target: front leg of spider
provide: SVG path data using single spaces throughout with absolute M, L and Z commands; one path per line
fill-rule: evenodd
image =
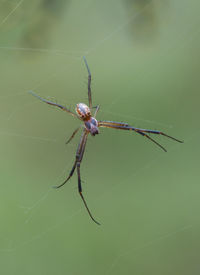
M 92 215 L 89 209 L 82 193 L 81 179 L 80 174 L 80 162 L 77 162 L 77 166 L 78 182 L 78 190 L 80 195 L 87 210 L 89 215 L 91 218 L 96 224 L 100 225 L 100 223 L 95 220 Z
M 96 224 L 100 225 L 100 223 L 95 220 L 90 211 L 82 193 L 81 179 L 80 172 L 80 166 L 84 153 L 87 140 L 88 134 L 89 132 L 84 128 L 79 144 L 77 150 L 76 154 L 76 158 L 74 164 L 70 173 L 68 177 L 61 185 L 53 187 L 55 188 L 59 188 L 61 187 L 73 176 L 75 169 L 77 169 L 78 181 L 78 190 L 82 200 L 86 208 L 88 213 L 91 218 Z

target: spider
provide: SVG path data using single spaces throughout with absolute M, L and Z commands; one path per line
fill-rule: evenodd
M 117 129 L 122 130 L 128 130 L 133 131 L 148 139 L 153 142 L 158 146 L 164 151 L 168 151 L 161 145 L 147 134 L 151 134 L 162 135 L 175 141 L 182 143 L 183 141 L 179 140 L 160 131 L 156 130 L 152 130 L 137 128 L 130 125 L 126 123 L 117 122 L 113 121 L 97 121 L 96 116 L 99 110 L 99 105 L 93 107 L 92 103 L 91 84 L 91 73 L 87 61 L 85 57 L 83 57 L 87 69 L 88 75 L 88 95 L 89 107 L 83 103 L 78 103 L 76 106 L 76 114 L 67 108 L 61 105 L 42 98 L 36 94 L 32 91 L 29 91 L 29 93 L 47 104 L 55 106 L 77 118 L 83 122 L 83 128 L 82 133 L 78 147 L 76 152 L 75 161 L 73 166 L 69 175 L 63 183 L 53 188 L 60 188 L 73 176 L 75 169 L 77 170 L 78 180 L 78 191 L 85 206 L 90 217 L 96 224 L 100 225 L 100 223 L 95 220 L 89 209 L 85 199 L 83 195 L 82 190 L 80 171 L 80 167 L 84 153 L 87 140 L 89 132 L 93 136 L 99 134 L 99 128 L 102 127 Z M 80 128 L 80 125 L 72 134 L 66 143 L 67 144 L 72 140 Z M 95 109 L 93 116 L 92 114 L 92 109 Z

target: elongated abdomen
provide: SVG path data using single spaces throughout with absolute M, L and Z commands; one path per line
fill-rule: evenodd
M 87 105 L 83 103 L 80 103 L 76 105 L 76 111 L 78 115 L 81 119 L 85 121 L 90 119 L 91 117 L 91 113 L 90 109 Z

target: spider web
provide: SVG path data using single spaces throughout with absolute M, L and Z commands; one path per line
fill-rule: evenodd
M 199 247 L 197 240 L 199 227 L 198 214 L 199 201 L 197 196 L 199 189 L 196 183 L 199 151 L 197 143 L 199 138 L 198 118 L 199 114 L 197 89 L 198 81 L 198 60 L 199 32 L 198 1 L 193 1 L 193 8 L 188 8 L 186 1 L 182 3 L 181 16 L 175 17 L 181 7 L 178 1 L 162 3 L 158 1 L 103 1 L 69 2 L 61 1 L 58 10 L 52 1 L 36 1 L 32 6 L 26 1 L 0 1 L 1 10 L 0 25 L 2 39 L 0 46 L 2 83 L 1 88 L 0 136 L 2 147 L 1 161 L 2 173 L 1 197 L 2 205 L 2 222 L 0 251 L 4 262 L 2 267 L 6 274 L 12 274 L 22 266 L 20 258 L 27 260 L 27 265 L 33 266 L 32 253 L 39 251 L 36 261 L 40 268 L 31 267 L 29 274 L 36 273 L 41 274 L 54 272 L 54 265 L 50 262 L 56 254 L 56 261 L 60 262 L 59 274 L 66 274 L 66 269 L 71 274 L 100 274 L 130 274 L 133 270 L 138 274 L 169 274 L 169 266 L 173 265 L 170 274 L 177 274 L 176 269 L 181 269 L 179 258 L 182 262 L 188 257 L 187 248 L 194 256 Z M 89 138 L 81 170 L 85 197 L 93 214 L 103 225 L 97 229 L 90 221 L 77 193 L 75 174 L 69 184 L 57 192 L 52 187 L 65 179 L 71 169 L 78 140 L 78 136 L 66 147 L 64 143 L 78 124 L 69 116 L 45 105 L 28 95 L 27 90 L 34 90 L 37 94 L 73 108 L 75 103 L 80 101 L 87 102 L 87 73 L 82 60 L 83 54 L 87 58 L 92 74 L 92 94 L 94 102 L 102 105 L 97 118 L 127 122 L 137 127 L 160 129 L 178 138 L 182 136 L 186 144 L 182 145 L 168 141 L 163 138 L 158 140 L 168 148 L 167 156 L 161 152 L 146 140 L 128 133 L 102 129 L 100 137 Z M 43 256 L 48 266 L 41 264 L 38 259 L 49 251 L 49 245 L 54 251 L 53 255 Z M 184 252 L 172 265 L 175 254 L 173 250 L 177 253 Z M 6 266 L 6 262 L 15 257 L 13 267 Z M 80 260 L 81 269 L 75 265 L 78 256 Z M 69 258 L 68 267 L 64 265 L 67 254 Z M 194 266 L 198 264 L 194 259 L 189 265 Z M 187 274 L 187 268 L 180 271 L 180 274 Z M 192 241 L 197 241 L 196 247 L 192 246 Z M 179 243 L 188 246 L 181 249 Z

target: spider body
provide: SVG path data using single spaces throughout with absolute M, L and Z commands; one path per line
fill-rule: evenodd
M 80 103 L 76 105 L 76 112 L 80 118 L 81 120 L 86 121 L 90 120 L 91 116 L 91 112 L 89 107 L 85 104 L 84 103 Z
M 98 121 L 93 117 L 92 117 L 90 109 L 87 105 L 83 103 L 80 103 L 76 105 L 76 112 L 80 119 L 83 120 L 85 127 L 89 133 L 93 136 L 96 136 L 94 135 L 99 134 L 98 123 Z
M 90 133 L 92 136 L 96 136 L 94 135 L 99 134 L 98 123 L 98 121 L 93 117 L 90 118 L 90 119 L 84 122 L 86 128 Z
M 93 136 L 99 133 L 99 127 L 109 128 L 121 130 L 129 130 L 141 135 L 142 136 L 147 138 L 166 152 L 166 149 L 151 137 L 149 134 L 161 135 L 171 139 L 178 142 L 183 142 L 162 132 L 157 130 L 144 129 L 133 127 L 126 123 L 117 122 L 113 121 L 97 121 L 96 118 L 99 109 L 99 105 L 95 107 L 92 106 L 91 85 L 91 75 L 90 70 L 85 57 L 84 56 L 84 61 L 87 68 L 88 74 L 88 94 L 89 108 L 85 103 L 80 103 L 76 105 L 76 113 L 72 112 L 67 108 L 61 105 L 42 98 L 31 91 L 29 91 L 32 95 L 38 98 L 47 104 L 55 106 L 69 113 L 80 120 L 84 123 L 84 125 L 80 141 L 76 152 L 74 164 L 69 175 L 63 183 L 55 187 L 59 188 L 65 184 L 73 175 L 75 170 L 77 170 L 78 180 L 78 191 L 91 219 L 96 223 L 99 224 L 93 217 L 89 209 L 82 193 L 82 186 L 80 172 L 80 165 L 82 161 L 83 157 L 88 136 L 89 132 Z M 67 143 L 71 141 L 80 128 L 79 126 L 72 134 Z M 91 111 L 93 107 L 96 109 L 93 116 Z

